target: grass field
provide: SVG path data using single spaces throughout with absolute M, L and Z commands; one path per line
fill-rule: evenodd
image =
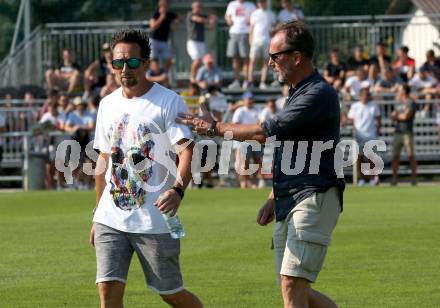
M 345 197 L 345 208 L 335 232 L 323 270 L 315 287 L 333 297 L 341 307 L 440 307 L 440 187 L 436 186 L 410 187 L 348 188 Z M 94 250 L 87 243 L 94 197 L 93 192 L 37 192 L 33 193 L 0 193 L 0 307 L 98 307 L 98 299 L 94 284 L 95 266 Z M 255 222 L 256 213 L 268 191 L 245 191 L 226 189 L 222 190 L 197 190 L 188 192 L 180 214 L 188 235 L 182 242 L 182 264 L 186 287 L 199 295 L 207 307 L 225 308 L 232 307 L 281 307 L 281 301 L 274 277 L 272 254 L 270 249 L 271 227 L 258 227 Z M 126 307 L 166 307 L 152 291 L 146 289 L 138 260 L 134 258 L 131 266 L 125 298 Z

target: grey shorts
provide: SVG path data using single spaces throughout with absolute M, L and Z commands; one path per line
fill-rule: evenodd
M 160 41 L 158 40 L 152 39 L 150 40 L 151 44 L 151 58 L 154 59 L 163 60 L 167 60 L 171 58 L 171 51 L 169 42 Z
M 129 267 L 133 253 L 135 251 L 141 263 L 146 281 L 148 287 L 159 294 L 167 295 L 176 293 L 184 289 L 179 263 L 180 245 L 180 241 L 171 238 L 170 234 L 139 234 L 123 232 L 98 223 L 94 223 L 95 248 L 97 261 L 97 270 L 96 283 L 111 281 L 118 281 L 126 284 Z
M 227 48 L 227 56 L 232 58 L 233 57 L 248 58 L 250 49 L 249 42 L 249 35 L 247 34 L 230 34 L 230 37 L 228 41 Z
M 332 233 L 338 220 L 341 208 L 338 188 L 334 187 L 325 192 L 315 193 L 298 204 L 295 207 L 284 220 L 276 223 L 274 229 L 273 242 L 277 275 L 278 279 L 280 274 L 285 276 L 298 277 L 306 279 L 311 282 L 315 281 L 322 267 Z

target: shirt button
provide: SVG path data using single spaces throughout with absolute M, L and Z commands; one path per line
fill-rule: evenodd
M 278 197 L 274 200 L 278 201 L 280 199 Z

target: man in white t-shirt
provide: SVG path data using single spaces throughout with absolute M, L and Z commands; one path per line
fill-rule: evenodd
M 249 68 L 248 73 L 248 85 L 253 85 L 253 75 L 256 62 L 261 59 L 262 61 L 262 65 L 260 81 L 259 85 L 260 89 L 266 89 L 267 87 L 266 83 L 268 67 L 268 60 L 270 37 L 270 30 L 275 25 L 276 21 L 274 13 L 267 9 L 267 0 L 259 0 L 257 3 L 258 9 L 253 12 L 250 18 L 250 40 L 251 44 Z
M 366 71 L 362 68 L 361 67 L 356 70 L 356 75 L 349 77 L 346 81 L 344 87 L 344 92 L 346 96 L 347 100 L 355 99 L 359 99 L 360 91 L 363 88 L 367 87 L 371 87 L 371 82 L 367 79 L 367 75 Z
M 293 1 L 287 0 L 282 0 L 281 4 L 283 8 L 279 13 L 278 16 L 278 22 L 283 23 L 296 20 L 303 20 L 304 18 L 304 14 L 300 6 L 294 5 Z
M 243 170 L 248 170 L 250 161 L 252 158 L 255 164 L 261 165 L 261 151 L 254 151 L 250 148 L 251 144 L 244 142 L 240 142 L 234 141 L 235 155 L 235 168 L 238 174 L 238 178 L 241 188 L 247 188 L 249 187 L 256 188 L 256 183 L 251 183 L 249 175 L 244 174 Z M 237 124 L 258 124 L 259 120 L 260 110 L 254 106 L 254 100 L 251 92 L 245 92 L 242 97 L 243 106 L 236 109 L 233 115 L 232 123 Z M 258 174 L 260 174 L 260 168 L 258 168 Z M 252 176 L 255 178 L 255 172 Z
M 379 107 L 377 103 L 370 100 L 370 96 L 369 87 L 363 87 L 360 91 L 360 101 L 352 104 L 348 113 L 348 119 L 353 123 L 355 131 L 355 136 L 359 146 L 359 158 L 357 162 L 358 173 L 360 178 L 358 185 L 361 186 L 365 185 L 366 176 L 360 172 L 360 164 L 368 161 L 363 153 L 364 146 L 368 141 L 375 140 L 379 137 L 381 122 L 381 115 Z M 374 186 L 378 184 L 378 177 L 376 176 L 370 179 L 370 185 Z
M 184 190 L 191 178 L 190 169 L 192 154 L 192 135 L 189 129 L 175 122 L 178 112 L 188 111 L 183 100 L 174 92 L 145 79 L 150 56 L 149 38 L 145 32 L 134 30 L 122 30 L 114 35 L 112 43 L 112 69 L 122 87 L 105 97 L 100 104 L 97 117 L 94 148 L 100 151 L 96 173 L 96 205 L 90 237 L 91 244 L 95 246 L 97 259 L 97 280 L 102 307 L 123 307 L 123 294 L 129 267 L 133 252 L 137 254 L 141 263 L 148 287 L 160 295 L 166 303 L 174 307 L 202 307 L 200 300 L 184 288 L 179 264 L 180 240 L 172 238 L 162 213 L 175 214 L 184 195 Z M 177 153 L 180 162 L 176 168 L 175 155 L 170 153 Z
M 242 68 L 245 80 L 243 84 L 244 89 L 250 85 L 247 83 L 249 55 L 249 35 L 250 17 L 252 13 L 256 8 L 252 2 L 243 0 L 235 0 L 228 4 L 225 16 L 225 20 L 229 27 L 229 39 L 227 47 L 227 56 L 232 58 L 232 62 L 234 75 L 234 81 L 228 86 L 231 88 L 240 88 L 240 69 Z

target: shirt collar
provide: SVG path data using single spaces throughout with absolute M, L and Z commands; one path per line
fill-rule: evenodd
M 296 86 L 297 87 L 290 86 L 289 91 L 289 95 L 292 95 L 298 89 L 304 85 L 317 78 L 319 75 L 318 71 L 315 69 L 313 73 L 304 79 L 299 82 Z

